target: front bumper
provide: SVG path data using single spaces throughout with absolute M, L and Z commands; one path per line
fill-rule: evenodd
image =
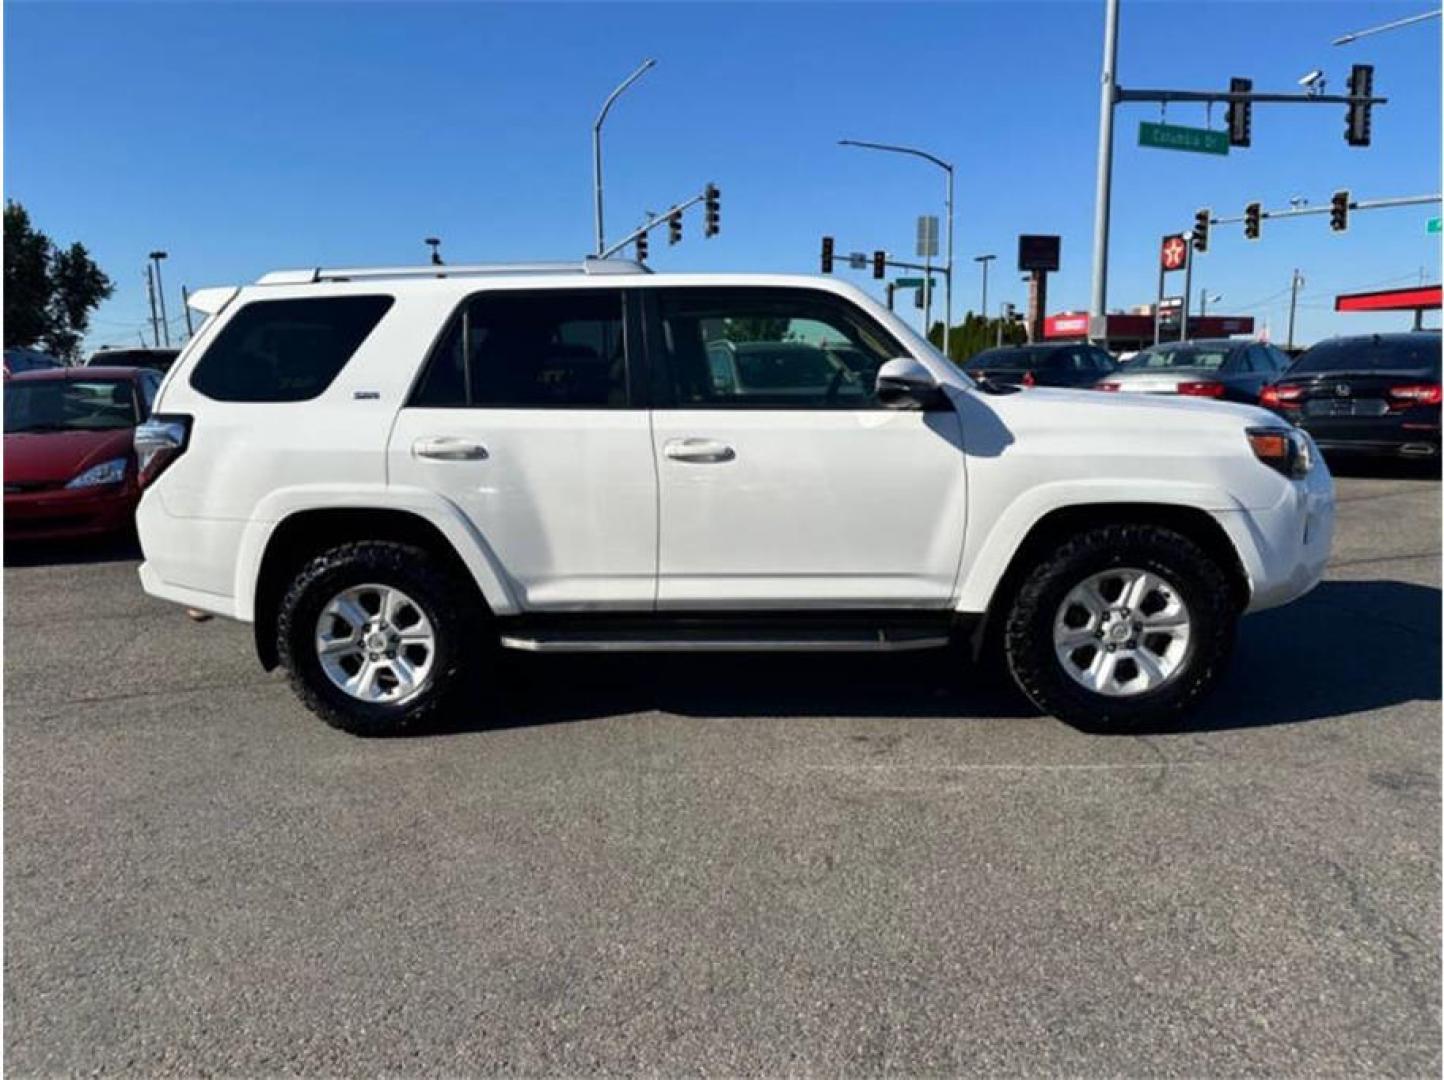
M 58 488 L 40 491 L 7 493 L 4 497 L 4 528 L 6 539 L 13 541 L 46 540 L 108 535 L 128 530 L 132 525 L 140 492 L 128 481 L 121 485 L 76 489 Z
M 1332 477 L 1321 459 L 1306 477 L 1290 482 L 1282 497 L 1273 506 L 1263 509 L 1229 511 L 1216 515 L 1233 541 L 1249 579 L 1250 600 L 1245 611 L 1254 612 L 1286 604 L 1310 591 L 1322 577 L 1331 552 L 1335 517 L 1335 497 Z

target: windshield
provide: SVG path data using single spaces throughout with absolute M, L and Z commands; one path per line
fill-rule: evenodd
M 971 372 L 987 370 L 992 371 L 1023 371 L 1037 368 L 1046 350 L 1023 348 L 1007 348 L 987 350 L 972 357 L 964 365 L 964 370 Z
M 1393 369 L 1430 370 L 1435 381 L 1440 378 L 1441 342 L 1436 338 L 1422 336 L 1418 339 L 1378 338 L 1345 338 L 1322 342 L 1306 352 L 1289 370 L 1289 375 L 1343 371 L 1360 371 Z
M 132 385 L 128 380 L 110 379 L 81 380 L 63 379 L 8 381 L 4 389 L 4 433 L 82 430 L 107 430 L 133 427 L 137 421 L 137 409 Z
M 1122 366 L 1125 371 L 1151 370 L 1177 368 L 1192 368 L 1214 371 L 1221 369 L 1232 350 L 1230 346 L 1187 345 L 1156 346 L 1139 353 Z

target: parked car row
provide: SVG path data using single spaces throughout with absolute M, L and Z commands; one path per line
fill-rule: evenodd
M 1272 344 L 1245 339 L 1203 339 L 1158 344 L 1118 361 L 1098 347 L 1080 343 L 1045 343 L 985 350 L 962 365 L 975 378 L 994 385 L 1090 388 L 1107 392 L 1181 395 L 1260 405 L 1309 431 L 1322 451 L 1334 454 L 1353 453 L 1438 459 L 1440 453 L 1441 341 L 1437 331 L 1340 337 L 1323 341 L 1293 360 Z

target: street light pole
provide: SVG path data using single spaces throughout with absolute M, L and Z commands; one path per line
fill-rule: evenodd
M 982 288 L 981 313 L 985 323 L 988 317 L 987 290 L 989 263 L 996 258 L 996 254 L 987 254 L 974 257 L 974 261 L 980 263 L 982 267 Z
M 931 162 L 944 170 L 946 175 L 945 194 L 947 229 L 945 282 L 945 321 L 943 339 L 943 355 L 949 355 L 950 335 L 953 308 L 952 303 L 952 292 L 954 253 L 954 168 L 952 164 L 926 151 L 909 147 L 850 139 L 840 139 L 838 145 L 878 150 L 915 156 Z
M 601 149 L 601 127 L 614 101 L 634 82 L 649 69 L 655 65 L 655 60 L 649 58 L 611 92 L 605 101 L 592 128 L 592 140 L 594 175 L 595 223 L 596 255 L 600 258 L 605 250 L 603 216 L 603 195 Z
M 1113 122 L 1116 93 L 1115 75 L 1117 51 L 1118 17 L 1119 0 L 1107 0 L 1103 57 L 1100 92 L 1099 131 L 1096 184 L 1089 339 L 1095 341 L 1092 324 L 1095 319 L 1101 322 L 1105 314 L 1113 147 Z

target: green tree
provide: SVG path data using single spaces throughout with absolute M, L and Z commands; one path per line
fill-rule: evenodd
M 1026 341 L 1026 331 L 1020 323 L 982 317 L 970 311 L 966 313 L 962 323 L 953 325 L 949 341 L 949 358 L 960 365 L 979 352 L 994 347 L 999 341 L 999 329 L 1001 324 L 1001 343 L 1005 345 L 1020 344 Z M 934 322 L 927 338 L 941 350 L 943 338 L 943 322 Z
M 3 339 L 5 347 L 38 347 L 59 358 L 75 363 L 80 357 L 80 346 L 89 326 L 90 313 L 115 290 L 112 281 L 93 261 L 83 244 L 75 243 L 60 250 L 46 234 L 34 227 L 24 206 L 7 199 L 4 210 L 4 324 Z

